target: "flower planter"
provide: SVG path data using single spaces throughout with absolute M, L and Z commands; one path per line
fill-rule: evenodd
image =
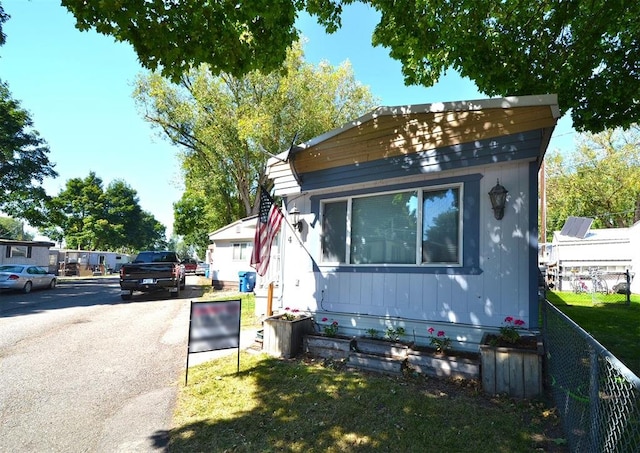
M 442 378 L 470 379 L 469 380 L 479 379 L 480 375 L 480 361 L 479 357 L 475 358 L 472 354 L 466 354 L 468 357 L 449 355 L 432 351 L 416 349 L 409 349 L 407 356 L 407 365 L 412 369 L 422 374 Z
M 294 320 L 284 320 L 281 315 L 265 319 L 264 323 L 263 342 L 263 350 L 272 355 L 287 358 L 295 357 L 302 349 L 304 335 L 313 332 L 313 326 L 312 317 L 304 316 Z
M 401 358 L 402 359 L 406 358 L 409 347 L 408 345 L 402 343 L 372 338 L 356 338 L 356 346 L 357 352 L 364 354 L 370 354 L 387 357 Z
M 480 346 L 482 383 L 484 391 L 490 394 L 507 394 L 513 397 L 526 399 L 536 397 L 543 393 L 543 360 L 544 349 L 541 337 L 535 337 L 534 349 L 524 349 L 516 344 L 512 346 L 492 346 L 489 342 L 489 335 L 485 335 Z
M 381 373 L 395 375 L 401 375 L 406 360 L 396 356 L 395 357 L 382 355 L 362 353 L 353 351 L 348 355 L 347 365 L 352 368 L 361 369 Z
M 355 347 L 354 339 L 345 337 L 330 337 L 319 335 L 304 335 L 304 351 L 316 357 L 338 359 L 346 359 Z

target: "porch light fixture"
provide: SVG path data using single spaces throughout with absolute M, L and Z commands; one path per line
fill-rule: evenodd
M 504 217 L 504 210 L 506 202 L 506 197 L 508 192 L 503 186 L 499 184 L 499 180 L 497 180 L 497 183 L 491 190 L 488 194 L 491 202 L 494 213 L 495 219 L 500 220 Z
M 294 205 L 289 214 L 293 228 L 297 230 L 298 232 L 302 232 L 303 228 L 303 223 L 301 219 L 300 218 L 300 212 L 295 205 Z

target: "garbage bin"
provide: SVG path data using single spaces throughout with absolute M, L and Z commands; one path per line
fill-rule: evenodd
M 254 272 L 242 271 L 238 273 L 239 277 L 239 292 L 250 292 L 254 290 L 256 279 L 256 273 Z
M 254 290 L 256 282 L 256 273 L 254 272 L 247 272 L 246 276 L 247 282 L 247 292 L 251 292 Z
M 246 292 L 246 284 L 247 280 L 246 276 L 247 272 L 240 272 L 238 273 L 239 279 L 239 291 L 242 292 Z

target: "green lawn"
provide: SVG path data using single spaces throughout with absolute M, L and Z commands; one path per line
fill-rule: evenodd
M 454 383 L 421 377 L 388 377 L 344 370 L 339 362 L 331 364 L 310 360 L 281 360 L 258 353 L 242 352 L 240 359 L 240 372 L 236 374 L 236 355 L 201 364 L 190 371 L 189 385 L 181 389 L 168 451 L 179 452 L 434 452 L 567 452 L 555 412 L 542 402 L 518 402 L 504 398 L 489 398 L 483 395 L 477 383 Z
M 620 300 L 619 294 L 615 302 L 601 302 L 594 304 L 590 294 L 575 294 L 571 292 L 547 292 L 547 299 L 576 323 L 591 335 L 636 374 L 640 376 L 640 296 L 632 294 L 630 306 Z
M 217 291 L 212 288 L 210 284 L 211 280 L 202 277 L 197 281 L 202 291 L 202 295 L 198 299 L 198 301 L 232 300 L 237 299 L 241 299 L 241 329 L 254 328 L 259 327 L 259 321 L 255 314 L 255 297 L 253 293 L 241 293 L 234 291 Z
M 422 452 L 428 451 L 489 453 L 512 452 L 568 452 L 556 412 L 546 401 L 520 402 L 506 398 L 492 398 L 484 395 L 478 382 L 466 381 L 453 382 L 416 375 L 395 377 L 348 371 L 341 361 L 320 361 L 305 357 L 292 360 L 278 359 L 251 350 L 240 353 L 240 372 L 236 374 L 237 356 L 234 354 L 190 368 L 189 385 L 180 389 L 169 448 L 171 452 Z M 243 295 L 243 326 L 255 325 L 253 295 Z M 219 300 L 238 297 L 238 295 L 206 291 L 202 299 Z

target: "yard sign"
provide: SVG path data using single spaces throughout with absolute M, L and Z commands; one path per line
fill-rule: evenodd
M 238 348 L 238 370 L 239 372 L 240 342 L 240 324 L 241 300 L 226 300 L 228 301 L 205 302 L 191 302 L 188 348 L 185 381 L 187 385 L 189 354 L 234 348 Z

